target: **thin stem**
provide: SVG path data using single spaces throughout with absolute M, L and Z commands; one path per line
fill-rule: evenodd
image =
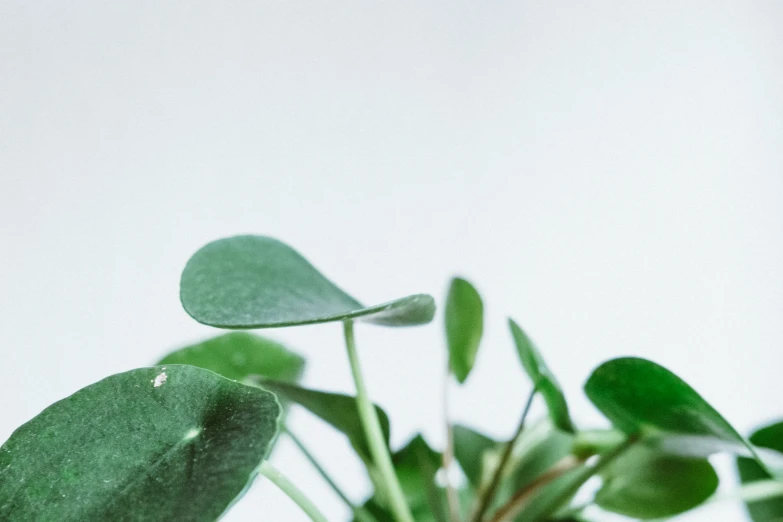
M 745 484 L 737 490 L 736 497 L 747 503 L 751 503 L 778 497 L 783 496 L 783 482 L 776 480 L 763 480 Z
M 454 456 L 454 443 L 453 426 L 450 418 L 449 395 L 451 370 L 448 365 L 446 371 L 444 378 L 443 399 L 443 410 L 446 432 L 446 447 L 443 453 L 442 458 L 445 480 L 449 514 L 449 520 L 452 522 L 460 522 L 460 516 L 459 501 L 456 490 L 451 481 L 450 472 Z
M 334 481 L 297 436 L 286 427 L 283 428 L 286 434 L 297 447 L 336 494 L 346 505 L 352 512 L 355 518 L 362 522 L 378 522 L 366 509 L 353 503 Z
M 296 487 L 293 483 L 278 470 L 267 461 L 264 461 L 258 472 L 270 480 L 300 507 L 310 518 L 314 522 L 329 522 L 318 509 L 304 494 L 301 490 Z
M 631 435 L 610 451 L 601 456 L 595 464 L 582 470 L 567 487 L 540 511 L 543 516 L 550 515 L 555 512 L 566 502 L 577 493 L 584 483 L 622 454 L 638 440 L 638 435 Z M 498 510 L 490 522 L 501 522 L 505 520 L 511 520 L 520 513 L 534 493 L 542 486 L 551 482 L 579 465 L 581 461 L 570 455 L 564 459 L 551 470 L 542 476 L 552 475 L 543 483 L 536 481 L 516 494 L 508 503 Z
M 529 395 L 518 425 L 514 435 L 508 442 L 505 447 L 499 463 L 487 488 L 480 498 L 478 506 L 472 518 L 472 522 L 480 522 L 491 503 L 494 498 L 497 488 L 503 475 L 503 472 L 509 460 L 516 442 L 524 430 L 526 419 L 537 391 L 535 386 Z
M 344 332 L 347 352 L 357 392 L 357 403 L 360 416 L 372 457 L 377 467 L 388 494 L 392 511 L 399 522 L 415 522 L 406 501 L 400 484 L 396 475 L 388 449 L 375 408 L 369 398 L 362 375 L 354 339 L 353 324 L 352 320 L 344 320 Z

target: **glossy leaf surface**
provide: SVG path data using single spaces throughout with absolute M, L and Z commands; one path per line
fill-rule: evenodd
M 634 518 L 647 519 L 670 517 L 689 510 L 702 503 L 715 493 L 719 482 L 716 472 L 706 458 L 689 458 L 665 455 L 643 446 L 635 446 L 611 463 L 602 471 L 603 485 L 596 494 L 595 501 L 603 509 Z
M 305 362 L 302 357 L 290 351 L 281 344 L 247 332 L 232 332 L 180 349 L 169 354 L 160 361 L 158 365 L 173 364 L 187 364 L 210 370 L 232 380 L 242 381 L 253 375 L 280 381 L 295 382 L 301 376 Z
M 387 326 L 400 326 L 422 324 L 431 322 L 435 309 L 434 300 L 429 295 L 414 295 L 375 306 L 365 307 L 325 277 L 294 249 L 275 239 L 263 236 L 236 236 L 215 241 L 203 247 L 192 256 L 182 274 L 180 289 L 181 301 L 188 314 L 201 323 L 222 328 L 244 329 L 288 326 L 354 319 Z
M 661 444 L 667 452 L 698 455 L 704 455 L 729 449 L 747 451 L 744 440 L 729 423 L 690 386 L 674 374 L 660 365 L 641 358 L 625 357 L 606 362 L 595 370 L 585 385 L 585 392 L 594 405 L 619 429 L 629 434 L 638 433 Z
M 450 286 L 445 307 L 445 320 L 446 336 L 449 353 L 449 368 L 459 383 L 464 383 L 473 368 L 483 332 L 483 304 L 480 296 L 476 289 L 466 280 L 459 278 L 453 278 Z
M 193 366 L 172 366 L 138 369 L 108 377 L 52 405 L 16 431 L 0 449 L 0 520 L 78 522 L 89 520 L 135 521 L 215 521 L 243 491 L 255 474 L 276 434 L 280 407 L 271 393 L 231 381 L 209 371 Z
M 292 384 L 262 379 L 258 381 L 261 386 L 285 399 L 300 405 L 335 428 L 346 436 L 354 449 L 368 468 L 373 467 L 373 461 L 368 442 L 365 436 L 355 397 L 341 394 L 306 389 Z M 388 415 L 376 405 L 376 410 L 384 436 L 385 442 L 388 447 L 390 430 Z
M 551 418 L 554 424 L 563 431 L 574 432 L 574 426 L 570 416 L 565 396 L 556 378 L 546 364 L 539 351 L 532 341 L 517 323 L 509 318 L 509 326 L 521 363 L 536 389 L 541 395 L 545 401 Z
M 748 511 L 753 522 L 770 522 L 783 520 L 783 496 L 754 502 L 747 504 Z M 783 422 L 778 422 L 762 428 L 753 433 L 750 438 L 750 442 L 754 445 L 783 453 Z M 764 469 L 754 460 L 747 458 L 741 457 L 736 460 L 741 483 L 745 484 L 770 478 Z

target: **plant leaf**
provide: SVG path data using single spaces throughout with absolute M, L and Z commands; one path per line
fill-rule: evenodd
M 783 498 L 778 497 L 759 501 L 746 504 L 749 514 L 753 522 L 773 522 L 783 519 Z M 750 435 L 750 442 L 754 445 L 783 453 L 783 421 L 763 427 Z M 761 480 L 768 480 L 770 476 L 756 461 L 748 458 L 738 457 L 737 464 L 740 480 L 744 484 Z
M 466 280 L 459 278 L 453 278 L 448 293 L 445 310 L 445 322 L 447 343 L 449 351 L 449 367 L 457 380 L 461 385 L 466 380 L 474 365 L 483 331 L 483 304 L 480 296 L 476 289 Z
M 276 434 L 280 408 L 272 393 L 237 383 L 201 368 L 174 365 L 165 367 L 139 369 L 111 376 L 87 387 L 45 409 L 42 413 L 16 430 L 0 450 L 0 519 L 19 521 L 47 520 L 60 521 L 103 520 L 122 521 L 168 521 L 173 520 L 214 521 L 227 509 L 255 475 Z
M 157 364 L 186 364 L 210 370 L 227 378 L 241 382 L 251 376 L 257 376 L 287 382 L 296 382 L 301 376 L 305 362 L 303 358 L 276 342 L 247 332 L 231 332 L 181 349 L 168 354 Z
M 236 236 L 215 241 L 204 246 L 191 257 L 182 274 L 180 290 L 181 301 L 188 314 L 201 323 L 222 328 L 241 329 L 289 326 L 355 319 L 386 326 L 402 326 L 429 323 L 434 315 L 435 305 L 431 296 L 419 294 L 371 307 L 365 307 L 326 278 L 295 250 L 278 240 L 262 236 Z
M 723 450 L 748 451 L 746 442 L 729 423 L 690 386 L 666 368 L 645 359 L 630 357 L 623 357 L 605 362 L 594 371 L 584 387 L 587 396 L 600 411 L 619 429 L 628 434 L 638 433 L 668 453 L 679 453 L 683 455 L 704 456 Z
M 408 504 L 417 522 L 441 522 L 446 520 L 445 496 L 442 488 L 436 485 L 435 476 L 442 463 L 442 455 L 432 449 L 421 435 L 416 435 L 404 447 L 393 453 L 392 459 L 396 474 L 404 493 Z M 393 517 L 388 509 L 388 504 L 380 489 L 363 505 L 381 522 L 393 522 Z
M 646 520 L 656 518 L 670 517 L 689 510 L 704 502 L 717 490 L 719 480 L 715 471 L 706 458 L 687 458 L 668 455 L 664 455 L 645 446 L 635 446 L 607 466 L 601 473 L 603 484 L 596 495 L 595 502 L 603 509 L 634 518 Z
M 464 473 L 473 488 L 477 490 L 480 488 L 485 477 L 485 458 L 488 452 L 500 449 L 502 444 L 466 426 L 460 425 L 453 425 L 454 452 L 454 456 Z
M 551 418 L 556 427 L 565 432 L 573 433 L 575 429 L 570 416 L 565 396 L 556 378 L 546 364 L 537 348 L 532 341 L 517 323 L 509 318 L 509 326 L 522 365 L 532 381 L 535 388 L 541 395 L 546 403 Z
M 515 491 L 528 485 L 566 456 L 570 455 L 574 439 L 572 434 L 555 429 L 546 418 L 544 421 L 534 425 L 523 432 L 515 448 L 512 463 L 510 467 L 512 476 L 510 481 Z
M 341 394 L 312 390 L 300 387 L 293 384 L 261 379 L 256 382 L 264 388 L 278 395 L 283 399 L 289 400 L 300 405 L 335 428 L 346 436 L 352 446 L 370 471 L 374 467 L 374 461 L 364 432 L 355 397 Z M 387 447 L 389 443 L 390 428 L 388 415 L 379 407 L 375 406 Z

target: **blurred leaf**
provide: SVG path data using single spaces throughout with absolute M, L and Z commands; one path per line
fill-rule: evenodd
M 510 481 L 515 491 L 531 483 L 542 474 L 571 453 L 574 438 L 572 434 L 554 429 L 550 423 L 545 421 L 537 424 L 526 430 L 520 438 L 516 446 L 514 460 L 511 465 L 512 475 Z
M 553 422 L 560 430 L 574 433 L 575 429 L 570 416 L 566 400 L 562 390 L 557 380 L 546 364 L 537 348 L 532 341 L 517 323 L 509 318 L 509 325 L 522 365 L 532 381 L 536 389 L 544 399 Z
M 466 280 L 459 278 L 454 278 L 451 283 L 446 301 L 445 314 L 446 335 L 449 352 L 449 367 L 459 383 L 464 383 L 474 365 L 483 331 L 483 304 L 480 296 L 475 288 Z
M 421 435 L 416 435 L 402 448 L 392 455 L 392 459 L 395 471 L 415 520 L 419 522 L 445 522 L 445 502 L 444 491 L 435 483 L 435 476 L 442 463 L 442 455 L 432 449 Z M 394 522 L 394 518 L 388 508 L 387 502 L 379 490 L 363 505 L 381 522 Z
M 747 507 L 751 518 L 754 522 L 770 522 L 783 520 L 783 497 L 779 497 L 748 503 Z M 751 435 L 750 442 L 754 445 L 783 453 L 783 422 L 777 422 L 759 429 Z M 745 484 L 770 478 L 769 474 L 754 460 L 747 458 L 739 457 L 736 461 L 741 482 Z
M 719 481 L 717 474 L 706 458 L 689 458 L 664 455 L 644 446 L 636 446 L 608 465 L 602 472 L 603 484 L 595 498 L 596 503 L 603 509 L 634 518 L 645 519 L 668 517 L 690 510 L 707 500 L 717 489 Z
M 0 521 L 73 521 L 96 520 L 127 521 L 214 521 L 241 495 L 263 460 L 276 433 L 280 408 L 273 394 L 223 378 L 213 372 L 190 366 L 172 366 L 139 369 L 111 376 L 87 387 L 45 409 L 41 414 L 19 428 L 0 449 Z
M 387 326 L 401 326 L 423 324 L 431 321 L 435 310 L 434 300 L 429 295 L 414 295 L 376 306 L 365 307 L 328 280 L 297 252 L 287 245 L 272 238 L 261 236 L 236 236 L 215 241 L 204 246 L 191 257 L 182 274 L 180 289 L 181 301 L 188 314 L 201 323 L 222 328 L 244 329 L 288 326 L 354 319 Z
M 227 378 L 241 382 L 251 376 L 259 376 L 279 381 L 294 382 L 300 378 L 305 362 L 303 358 L 287 349 L 283 345 L 247 332 L 231 332 L 194 345 L 189 346 L 173 352 L 164 357 L 158 364 L 186 364 L 210 370 Z
M 349 442 L 365 464 L 368 470 L 374 467 L 372 456 L 363 428 L 355 397 L 341 394 L 306 389 L 293 384 L 263 379 L 256 381 L 264 388 L 278 395 L 282 398 L 298 404 L 326 422 L 348 437 Z M 388 416 L 381 408 L 375 406 L 384 436 L 385 442 L 388 447 L 390 430 Z
M 480 489 L 482 482 L 485 477 L 484 468 L 484 459 L 489 451 L 501 449 L 502 444 L 468 427 L 461 425 L 454 425 L 453 429 L 454 451 L 454 456 L 471 485 L 476 490 Z
M 645 359 L 626 357 L 607 361 L 595 370 L 585 385 L 585 391 L 588 397 L 603 414 L 619 429 L 628 434 L 639 433 L 661 447 L 662 451 L 684 455 L 705 456 L 715 452 L 728 450 L 748 452 L 746 442 L 724 418 L 684 381 L 662 366 Z

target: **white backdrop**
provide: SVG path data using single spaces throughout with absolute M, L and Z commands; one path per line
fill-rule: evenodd
M 602 419 L 580 392 L 592 367 L 612 356 L 631 354 L 651 358 L 682 375 L 743 431 L 782 416 L 783 239 L 783 6 L 779 1 L 535 2 L 524 1 L 310 2 L 115 2 L 2 0 L 0 7 L 0 441 L 51 402 L 111 373 L 150 364 L 171 348 L 219 333 L 190 321 L 178 303 L 178 276 L 189 255 L 210 239 L 240 233 L 271 234 L 292 244 L 348 291 L 369 304 L 420 291 L 443 297 L 448 279 L 455 272 L 470 277 L 485 297 L 488 325 L 476 372 L 453 401 L 457 418 L 498 436 L 509 436 L 528 389 L 504 326 L 511 314 L 533 335 L 565 387 L 580 425 L 601 425 Z M 445 362 L 440 315 L 432 326 L 403 331 L 360 326 L 357 335 L 372 395 L 393 415 L 393 442 L 400 445 L 418 430 L 441 445 L 440 376 Z M 306 385 L 337 390 L 352 388 L 337 325 L 266 332 L 310 357 Z M 343 439 L 300 411 L 292 421 L 338 479 L 359 498 L 364 490 L 362 474 Z M 261 483 L 225 520 L 305 521 L 303 514 L 269 484 Z M 285 441 L 275 456 L 276 465 L 305 485 L 330 518 L 339 521 L 346 511 Z M 682 520 L 737 520 L 740 508 L 726 503 Z M 728 459 L 717 459 L 722 471 L 732 471 Z

